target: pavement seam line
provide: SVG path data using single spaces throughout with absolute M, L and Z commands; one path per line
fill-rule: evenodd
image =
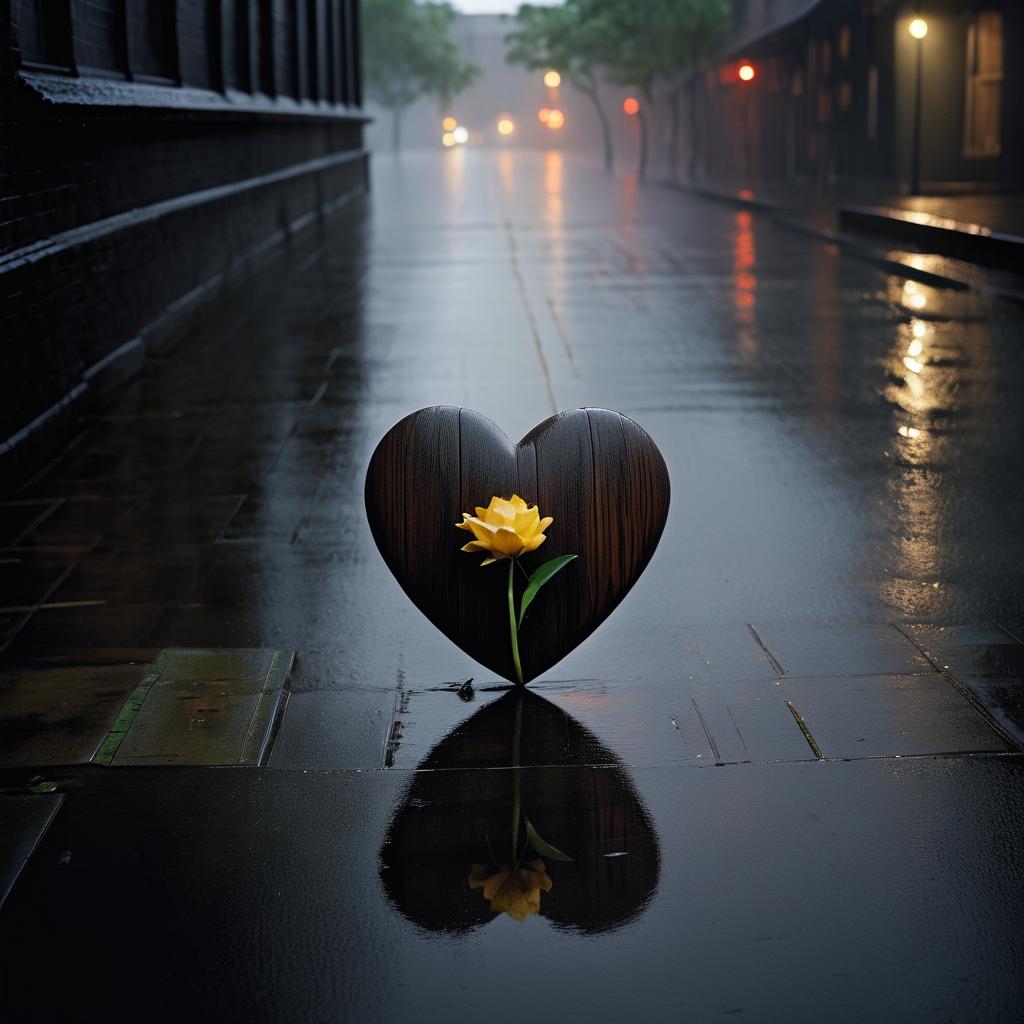
M 815 740 L 804 720 L 792 701 L 787 699 L 785 703 L 816 757 L 820 760 L 825 760 L 825 756 Z
M 275 735 L 275 724 L 283 713 L 283 705 L 286 701 L 285 687 L 294 662 L 294 651 L 290 652 L 288 659 L 283 658 L 284 650 L 275 650 L 274 656 L 263 683 L 261 695 L 255 706 L 241 749 L 238 764 L 252 764 L 259 767 L 264 765 L 270 754 L 272 740 Z M 261 737 L 255 733 L 257 719 L 269 703 L 269 719 Z
M 755 641 L 765 654 L 777 676 L 781 679 L 786 675 L 785 671 L 781 664 L 769 649 L 755 628 L 752 623 L 746 623 L 747 627 Z
M 695 698 L 691 696 L 691 701 L 700 724 L 704 732 L 715 758 L 715 764 L 721 764 L 722 760 L 719 749 L 713 737 Z
M 529 328 L 533 338 L 546 390 L 553 415 L 558 415 L 558 407 L 553 388 L 549 366 L 543 348 L 543 344 L 519 265 L 518 253 L 510 222 L 505 218 L 504 226 L 508 242 L 513 273 L 517 283 Z

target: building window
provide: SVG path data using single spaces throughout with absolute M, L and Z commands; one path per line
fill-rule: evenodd
M 174 3 L 153 3 L 148 0 L 128 0 L 126 8 L 127 34 L 131 68 L 135 77 L 145 81 L 168 82 L 178 78 L 176 20 Z
M 849 110 L 852 104 L 852 84 L 848 81 L 844 81 L 839 84 L 837 94 L 837 103 L 839 110 L 845 112 Z
M 71 36 L 72 23 L 69 6 L 48 0 L 23 0 L 19 10 L 20 22 L 19 26 L 22 60 L 27 66 L 47 70 L 69 70 L 73 66 Z
M 841 28 L 838 37 L 837 48 L 840 59 L 844 61 L 849 60 L 851 48 L 851 31 L 849 25 L 844 24 Z
M 993 157 L 1000 153 L 1001 97 L 1003 73 L 1003 29 L 1001 12 L 991 10 L 979 12 L 968 27 L 967 40 L 965 123 L 964 130 L 964 156 L 974 158 Z

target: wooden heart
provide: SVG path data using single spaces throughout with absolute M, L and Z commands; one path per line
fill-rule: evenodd
M 507 679 L 515 679 L 509 636 L 506 561 L 481 568 L 481 556 L 459 551 L 468 536 L 455 528 L 463 512 L 488 503 L 493 495 L 508 497 L 516 493 L 554 520 L 540 549 L 520 559 L 527 572 L 562 553 L 579 556 L 542 589 L 519 633 L 524 681 L 536 678 L 576 647 L 604 621 L 635 583 L 653 555 L 665 523 L 669 502 L 669 479 L 664 460 L 650 436 L 629 418 L 608 410 L 581 409 L 560 413 L 537 426 L 517 446 L 488 418 L 465 408 L 438 406 L 414 412 L 395 425 L 379 443 L 369 464 L 365 492 L 368 521 L 381 555 L 409 597 L 437 628 L 475 660 Z

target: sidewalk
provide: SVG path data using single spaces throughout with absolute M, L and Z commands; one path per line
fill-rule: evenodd
M 932 288 L 740 209 L 616 177 L 561 153 L 461 150 L 376 160 L 372 193 L 295 240 L 268 272 L 212 306 L 209 317 L 95 417 L 64 456 L 0 509 L 0 929 L 2 1005 L 17 1022 L 104 1019 L 307 1022 L 712 1020 L 729 1014 L 754 1022 L 1016 1021 L 1024 992 L 1020 852 L 1024 835 L 1024 480 L 1015 468 L 1023 444 L 1021 308 L 974 291 Z M 366 526 L 362 489 L 369 457 L 384 431 L 412 410 L 437 403 L 478 408 L 516 440 L 560 409 L 614 407 L 643 425 L 663 452 L 673 485 L 668 524 L 651 565 L 608 622 L 532 686 L 524 704 L 422 618 L 387 571 Z M 495 874 L 512 871 L 513 806 L 556 853 L 522 874 L 524 920 L 503 911 Z
M 911 197 L 868 187 L 856 189 L 816 189 L 767 184 L 752 188 L 726 188 L 703 183 L 664 182 L 669 186 L 768 213 L 784 224 L 846 247 L 849 251 L 927 283 L 960 288 L 966 287 L 1024 301 L 1024 195 L 952 195 Z

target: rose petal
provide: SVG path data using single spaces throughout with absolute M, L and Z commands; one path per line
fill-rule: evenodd
M 476 540 L 487 546 L 491 545 L 494 534 L 497 528 L 487 523 L 482 522 L 474 518 L 467 518 L 467 522 Z
M 506 556 L 516 556 L 523 550 L 523 542 L 514 529 L 507 527 L 500 527 L 495 531 L 491 545 L 491 551 Z

